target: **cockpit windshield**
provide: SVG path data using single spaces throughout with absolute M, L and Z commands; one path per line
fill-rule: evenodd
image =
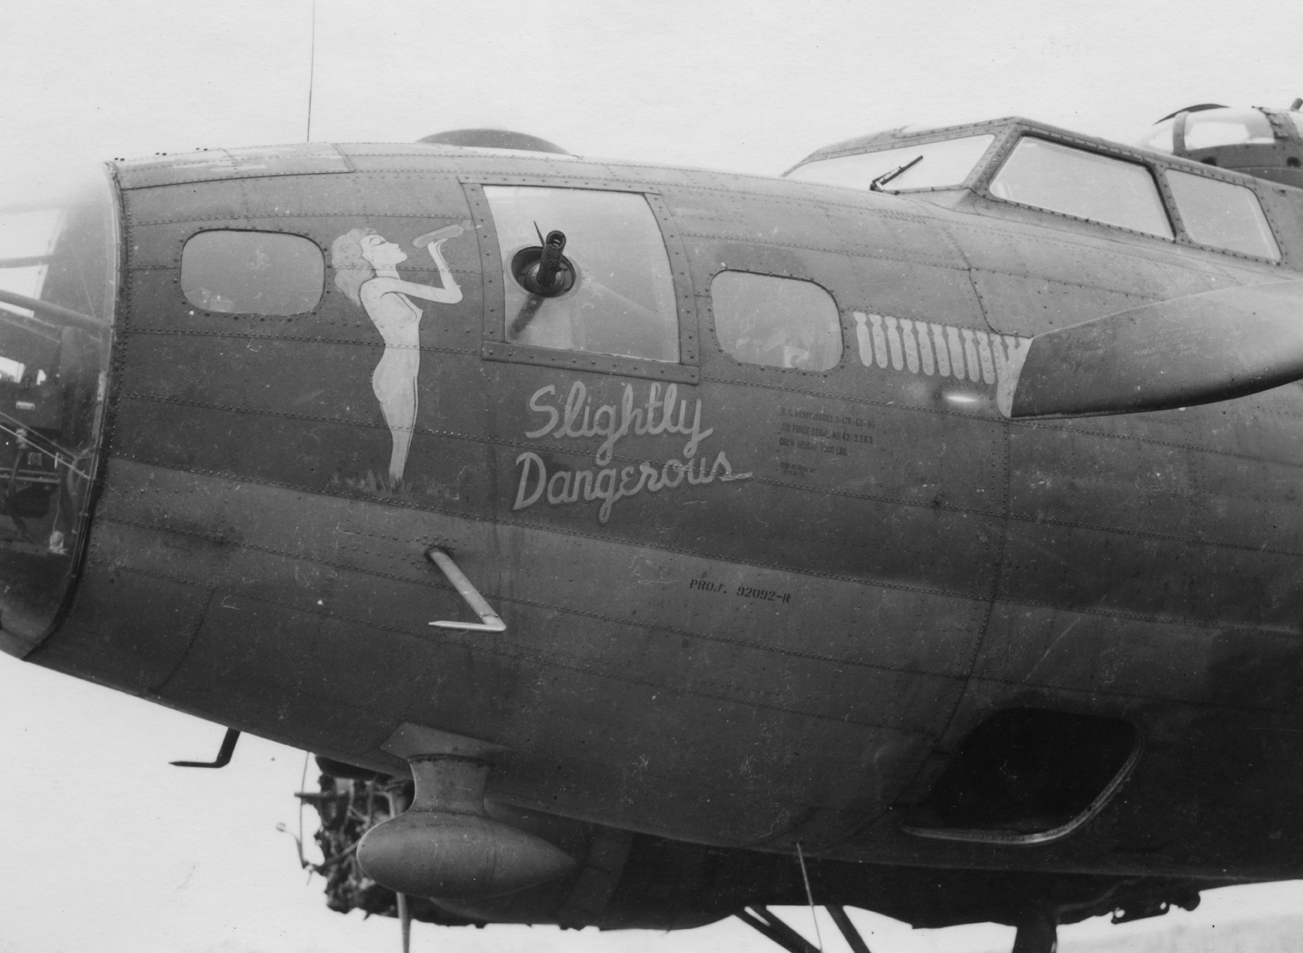
M 994 134 L 983 134 L 890 149 L 818 160 L 800 166 L 786 175 L 789 179 L 870 190 L 894 192 L 911 189 L 953 188 L 961 186 L 994 139 Z
M 116 289 L 118 246 L 115 206 L 109 179 L 102 171 L 85 184 L 55 199 L 0 200 L 0 648 L 19 654 L 38 643 L 53 622 L 69 586 L 81 546 L 102 417 Z

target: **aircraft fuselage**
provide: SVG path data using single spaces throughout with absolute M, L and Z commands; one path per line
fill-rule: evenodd
M 404 724 L 477 740 L 494 749 L 490 797 L 508 804 L 687 841 L 882 863 L 1264 879 L 1299 874 L 1303 825 L 1283 792 L 1302 784 L 1303 568 L 1303 393 L 1296 384 L 1221 404 L 1130 416 L 1011 423 L 997 412 L 994 396 L 1011 351 L 1033 334 L 1153 301 L 1293 275 L 1283 267 L 975 201 L 946 204 L 781 180 L 585 160 L 481 154 L 446 147 L 310 146 L 227 162 L 225 153 L 118 165 L 123 255 L 98 495 L 79 581 L 62 621 L 30 660 L 342 761 L 394 772 L 405 767 L 386 745 Z M 673 325 L 667 360 L 582 341 L 512 342 L 513 299 L 498 206 L 511 189 L 641 197 L 663 239 Z M 1032 708 L 1117 719 L 1135 725 L 1143 750 L 1125 784 L 1082 835 L 1034 847 L 921 837 L 901 827 L 974 727 L 997 710 Z M 222 230 L 287 232 L 322 250 L 325 293 L 310 311 L 282 316 L 197 307 L 182 285 L 182 249 L 196 233 Z M 728 271 L 812 283 L 835 301 L 839 339 L 828 369 L 802 369 L 801 357 L 743 361 L 721 344 L 712 282 Z M 452 299 L 394 284 L 385 305 L 341 289 L 331 249 L 353 229 L 370 230 L 372 272 Z M 437 629 L 430 621 L 471 618 L 467 606 L 425 556 L 431 546 L 446 550 L 507 624 L 503 633 Z M 440 241 L 447 274 L 415 238 L 463 223 L 462 233 Z M 580 282 L 599 280 L 573 227 L 567 231 Z

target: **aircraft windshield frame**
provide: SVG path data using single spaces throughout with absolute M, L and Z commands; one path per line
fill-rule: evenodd
M 996 131 L 983 131 L 965 135 L 911 142 L 889 149 L 869 150 L 809 161 L 788 172 L 785 177 L 793 180 L 891 193 L 945 190 L 963 188 L 984 166 L 984 160 L 995 146 L 998 136 Z
M 961 199 L 956 207 L 972 210 L 1023 209 L 1048 212 L 1070 220 L 1249 259 L 1277 263 L 1288 257 L 1269 215 L 1261 223 L 1248 205 L 1239 232 L 1209 235 L 1207 228 L 1187 228 L 1166 176 L 1167 169 L 1185 171 L 1254 192 L 1261 211 L 1266 210 L 1262 186 L 1252 177 L 1236 171 L 1214 168 L 1174 154 L 1163 148 L 1163 137 L 1171 137 L 1173 119 L 1157 124 L 1142 143 L 1126 144 L 1083 135 L 1051 125 L 1013 116 L 940 129 L 894 130 L 844 142 L 817 151 L 782 176 L 795 181 L 838 185 L 885 195 L 970 192 L 970 199 Z M 1150 213 L 1133 221 L 1125 216 L 1120 219 L 1019 201 L 1001 193 L 1001 176 L 1016 150 L 1030 137 L 1050 149 L 1071 150 L 1086 163 L 1134 171 L 1144 168 L 1145 192 L 1152 190 Z M 938 176 L 942 163 L 933 151 L 939 144 L 972 143 L 981 138 L 989 143 L 963 175 L 949 175 L 950 186 L 926 185 L 918 178 L 925 169 L 930 176 Z M 1230 113 L 1241 118 L 1246 111 L 1218 109 L 1215 114 Z M 1303 133 L 1303 120 L 1292 116 L 1295 126 Z M 1190 120 L 1203 114 L 1191 113 Z
M 1083 147 L 1078 143 L 1056 141 L 1038 134 L 1019 135 L 995 167 L 984 191 L 987 196 L 1001 202 L 1036 209 L 1174 242 L 1176 234 L 1153 168 L 1138 159 Z

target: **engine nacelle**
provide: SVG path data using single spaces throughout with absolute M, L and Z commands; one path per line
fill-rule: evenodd
M 487 815 L 482 794 L 490 766 L 482 761 L 453 756 L 434 756 L 411 759 L 416 795 L 410 809 L 370 829 L 358 844 L 357 855 L 363 870 L 378 883 L 399 893 L 430 898 L 483 898 L 517 891 L 561 877 L 576 865 L 569 855 L 548 841 Z

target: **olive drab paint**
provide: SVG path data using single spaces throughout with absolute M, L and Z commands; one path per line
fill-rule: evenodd
M 124 246 L 94 508 L 75 585 L 49 632 L 3 646 L 38 663 L 387 775 L 408 770 L 392 738 L 417 738 L 490 764 L 485 797 L 535 834 L 582 821 L 592 844 L 548 922 L 603 923 L 626 858 L 724 851 L 746 903 L 803 902 L 767 861 L 805 855 L 866 870 L 926 870 L 936 922 L 960 916 L 935 885 L 1001 873 L 1027 891 L 1111 886 L 1298 877 L 1303 869 L 1303 822 L 1291 794 L 1303 787 L 1303 494 L 1303 389 L 1292 385 L 1221 403 L 1153 413 L 1023 422 L 1005 419 L 996 404 L 1037 334 L 1161 300 L 1277 280 L 1303 263 L 1303 192 L 1258 189 L 1282 249 L 1279 264 L 1199 245 L 1178 229 L 1170 240 L 998 200 L 986 186 L 1018 137 L 1033 134 L 1154 168 L 1249 181 L 1192 163 L 1013 120 L 955 129 L 995 139 L 966 185 L 941 198 L 531 153 L 467 151 L 448 144 L 304 146 L 114 164 Z M 1029 709 L 1129 725 L 1140 742 L 1075 828 L 1056 827 L 1033 847 L 994 822 L 987 832 L 923 816 L 966 740 L 996 713 Z M 550 298 L 548 335 L 511 341 L 507 321 L 529 322 L 540 302 L 507 309 L 514 249 L 500 245 L 485 187 L 524 186 L 559 210 L 579 191 L 593 216 L 607 194 L 636 195 L 663 239 L 666 267 L 611 276 L 585 258 L 583 234 L 567 235 L 580 305 Z M 178 269 L 187 240 L 216 228 L 296 234 L 322 255 L 322 296 L 311 310 L 289 314 L 207 309 L 184 298 Z M 719 342 L 711 309 L 710 282 L 725 270 L 817 285 L 836 303 L 839 336 L 825 371 L 737 360 Z M 437 547 L 507 626 L 501 633 L 430 626 L 472 615 L 465 601 L 426 556 Z M 673 302 L 677 349 L 638 340 L 645 302 Z M 601 337 L 604 306 L 629 318 L 617 342 Z

